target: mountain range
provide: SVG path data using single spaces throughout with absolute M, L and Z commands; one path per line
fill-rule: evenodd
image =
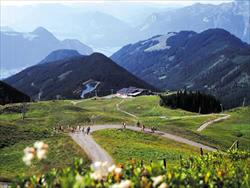
M 166 34 L 173 31 L 191 30 L 197 32 L 201 32 L 210 28 L 222 28 L 228 31 L 244 41 L 250 43 L 249 32 L 250 8 L 249 1 L 235 1 L 219 4 L 204 4 L 198 3 L 187 6 L 181 3 L 175 3 L 179 5 L 172 7 L 171 4 L 163 4 L 156 7 L 147 5 L 147 3 L 122 3 L 114 2 L 110 3 L 104 2 L 101 7 L 94 4 L 72 6 L 68 6 L 60 4 L 44 4 L 33 6 L 29 5 L 4 7 L 2 10 L 1 23 L 7 26 L 12 27 L 17 30 L 30 30 L 38 26 L 42 26 L 49 29 L 54 34 L 61 39 L 68 38 L 76 38 L 95 49 L 116 47 L 120 47 L 126 44 L 151 37 L 160 34 Z M 10 19 L 13 17 L 18 17 L 18 19 Z M 35 23 L 33 17 L 36 18 Z
M 75 23 L 74 27 L 78 34 L 78 38 L 82 41 L 86 42 L 85 43 L 95 47 L 104 47 L 121 46 L 127 43 L 134 41 L 138 38 L 139 34 L 136 28 L 135 28 L 131 26 L 127 23 L 111 15 L 97 11 L 93 12 L 82 13 L 80 22 L 76 24 Z
M 55 57 L 57 57 L 56 53 L 61 55 L 63 51 L 57 51 L 48 56 L 41 62 L 43 62 L 28 68 L 5 80 L 9 84 L 21 91 L 26 93 L 36 100 L 46 100 L 59 98 L 76 99 L 83 98 L 87 91 L 95 91 L 98 96 L 106 95 L 116 91 L 122 88 L 132 86 L 142 88 L 146 88 L 151 90 L 155 90 L 154 87 L 139 79 L 115 63 L 110 59 L 102 54 L 98 53 L 94 53 L 88 56 L 78 55 L 60 59 L 56 58 L 56 61 L 51 61 Z
M 58 39 L 51 33 L 43 27 L 39 27 L 32 32 L 27 33 L 23 33 L 12 31 L 6 27 L 5 30 L 1 30 L 0 35 L 1 38 L 0 43 L 0 54 L 1 52 L 0 62 L 2 71 L 6 70 L 10 71 L 14 69 L 21 69 L 25 67 L 31 66 L 40 61 L 51 52 L 57 49 L 74 49 L 83 55 L 88 55 L 93 52 L 91 48 L 83 44 L 79 41 L 74 39 L 66 39 L 62 41 Z
M 147 38 L 155 35 L 162 34 L 166 34 L 172 31 L 191 30 L 197 32 L 201 32 L 208 29 L 213 28 L 222 28 L 228 31 L 244 41 L 250 43 L 250 6 L 249 1 L 232 1 L 234 2 L 223 3 L 218 5 L 210 4 L 205 4 L 197 3 L 193 5 L 177 9 L 154 13 L 147 18 L 145 22 L 138 27 L 139 31 L 143 33 L 143 37 Z
M 186 88 L 192 90 L 200 90 L 217 96 L 223 103 L 226 108 L 238 106 L 242 104 L 245 97 L 246 99 L 246 104 L 250 104 L 250 45 L 243 42 L 235 36 L 222 29 L 210 29 L 199 33 L 192 31 L 171 32 L 165 35 L 158 35 L 146 40 L 140 41 L 136 43 L 127 45 L 111 56 L 114 61 L 138 77 L 158 88 L 169 90 L 174 90 Z

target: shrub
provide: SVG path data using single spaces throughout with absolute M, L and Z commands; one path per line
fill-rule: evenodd
M 115 166 L 108 166 L 107 163 L 102 163 L 98 162 L 94 164 L 87 170 L 83 168 L 83 159 L 76 160 L 72 166 L 64 169 L 54 169 L 45 174 L 28 177 L 20 177 L 13 183 L 13 187 L 19 186 L 36 187 L 72 187 L 76 188 L 81 187 L 122 187 L 126 188 L 133 187 L 146 187 L 150 188 L 155 187 L 163 188 L 170 187 L 250 187 L 249 173 L 250 171 L 249 165 L 250 153 L 243 151 L 232 151 L 226 153 L 216 152 L 210 153 L 203 156 L 191 157 L 188 159 L 184 159 L 180 158 L 179 165 L 169 168 L 162 162 L 151 163 L 150 165 L 144 165 L 143 163 L 132 160 L 126 164 L 122 164 Z

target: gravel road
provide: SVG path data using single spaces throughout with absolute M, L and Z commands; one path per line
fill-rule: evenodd
M 91 128 L 90 135 L 87 135 L 83 133 L 70 133 L 70 135 L 75 142 L 80 145 L 80 147 L 84 150 L 91 160 L 93 162 L 100 161 L 104 162 L 106 161 L 110 164 L 114 163 L 114 162 L 112 158 L 102 147 L 97 144 L 91 135 L 92 132 L 105 129 L 122 129 L 122 125 L 92 125 Z M 153 133 L 151 133 L 151 130 L 146 128 L 144 132 L 150 134 L 152 134 L 164 137 L 172 140 L 178 142 L 190 145 L 198 148 L 202 148 L 208 151 L 215 151 L 216 149 L 209 146 L 204 145 L 182 137 L 160 131 L 156 131 Z M 133 126 L 127 126 L 127 130 L 128 129 L 141 132 L 141 128 Z

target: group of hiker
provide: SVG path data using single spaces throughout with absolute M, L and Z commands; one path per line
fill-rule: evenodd
M 140 125 L 142 124 L 138 121 L 136 124 L 137 127 L 141 128 L 141 131 L 144 132 L 146 127 L 145 126 L 144 124 Z M 152 126 L 151 128 L 151 132 L 153 133 L 157 130 L 156 127 Z M 124 121 L 122 124 L 122 128 L 125 129 L 126 129 L 126 124 Z
M 77 126 L 72 128 L 71 127 L 71 132 L 74 133 L 86 133 L 88 135 L 90 132 L 90 126 L 87 127 L 85 131 L 85 127 L 83 126 Z
M 79 126 L 79 125 L 75 127 L 68 126 L 66 129 L 64 126 L 55 127 L 54 130 L 55 131 L 60 132 L 64 132 L 79 133 L 86 133 L 88 135 L 90 133 L 90 129 L 91 129 L 89 125 L 85 130 L 85 127 L 83 126 Z
M 89 125 L 86 129 L 84 126 L 79 126 L 79 125 L 75 127 L 68 126 L 66 129 L 64 126 L 58 126 L 54 128 L 54 131 L 59 132 L 64 132 L 79 133 L 83 133 L 89 135 L 91 127 Z M 145 128 L 146 128 L 144 124 L 142 124 L 138 121 L 136 125 L 137 127 L 141 128 L 141 131 L 144 132 L 145 132 Z M 126 129 L 127 127 L 126 123 L 124 122 L 122 122 L 122 129 Z M 155 126 L 151 127 L 151 132 L 153 133 L 157 130 Z

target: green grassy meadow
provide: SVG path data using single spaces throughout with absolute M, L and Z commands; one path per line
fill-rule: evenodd
M 220 122 L 213 124 L 205 129 L 205 130 L 201 132 L 201 135 L 212 138 L 215 141 L 223 148 L 221 149 L 226 149 L 230 147 L 232 143 L 236 140 L 239 140 L 239 148 L 245 150 L 250 150 L 250 107 L 241 108 L 243 107 L 239 108 L 237 108 L 227 111 L 226 113 L 231 115 L 231 117 L 225 121 Z
M 145 163 L 149 163 L 151 160 L 156 162 L 165 158 L 168 162 L 169 165 L 173 165 L 179 162 L 180 156 L 186 158 L 189 156 L 199 154 L 199 149 L 188 145 L 175 142 L 171 140 L 154 135 L 131 131 L 132 130 L 122 130 L 109 129 L 97 131 L 93 133 L 94 139 L 107 151 L 108 151 L 117 163 L 124 163 L 130 160 L 130 159 L 134 159 L 138 161 L 144 160 Z
M 32 103 L 28 104 L 28 109 L 25 120 L 22 120 L 20 113 L 12 112 L 8 110 L 2 110 L 5 108 L 9 108 L 8 106 L 1 109 L 3 113 L 0 114 L 0 159 L 1 163 L 0 168 L 0 177 L 5 178 L 12 178 L 18 175 L 30 175 L 40 173 L 49 169 L 57 167 L 60 168 L 65 167 L 73 162 L 74 158 L 79 158 L 80 157 L 84 159 L 86 165 L 89 164 L 89 160 L 83 150 L 66 134 L 53 132 L 53 127 L 63 124 L 75 124 L 85 119 L 81 116 L 76 109 L 72 108 L 68 101 L 60 101 L 54 102 L 50 101 L 46 102 Z M 32 146 L 36 140 L 43 141 L 49 145 L 49 151 L 47 159 L 44 161 L 46 168 L 42 167 L 43 165 L 36 161 L 31 167 L 27 167 L 22 161 L 23 153 L 23 149 L 28 146 Z M 15 104 L 10 106 L 19 106 Z
M 159 106 L 159 98 L 156 96 L 143 96 L 131 99 L 110 98 L 112 99 L 100 98 L 74 101 L 68 100 L 48 101 L 28 103 L 27 108 L 26 118 L 22 121 L 20 109 L 20 104 L 16 104 L 0 106 L 0 177 L 11 178 L 20 174 L 29 175 L 35 173 L 40 173 L 54 167 L 62 168 L 71 163 L 75 157 L 80 157 L 84 159 L 86 165 L 90 163 L 84 151 L 66 134 L 53 132 L 53 128 L 61 125 L 65 127 L 70 126 L 98 124 L 120 124 L 125 121 L 128 124 L 135 125 L 138 120 L 148 127 L 155 126 L 160 130 L 175 134 L 199 142 L 225 149 L 229 148 L 236 139 L 240 140 L 240 149 L 250 149 L 250 107 L 234 109 L 225 113 L 231 114 L 231 118 L 222 122 L 215 123 L 199 133 L 196 130 L 202 123 L 220 116 L 220 114 L 212 114 L 204 116 L 178 109 L 173 110 Z M 164 139 L 159 138 L 152 135 L 145 135 L 142 133 L 135 133 L 131 131 L 119 132 L 112 130 L 105 130 L 93 133 L 98 142 L 118 161 L 124 161 L 128 159 L 127 154 L 131 157 L 138 159 L 162 158 L 164 156 L 169 159 L 174 161 L 180 155 L 191 155 L 197 152 L 196 149 Z M 45 162 L 47 167 L 44 169 L 40 163 L 36 162 L 30 167 L 26 167 L 22 162 L 23 150 L 26 146 L 32 146 L 37 139 L 43 141 L 49 144 L 49 155 Z M 121 109 L 129 112 L 135 114 L 137 118 L 128 115 L 117 110 L 116 106 L 119 102 Z M 121 149 L 117 144 L 123 145 Z

